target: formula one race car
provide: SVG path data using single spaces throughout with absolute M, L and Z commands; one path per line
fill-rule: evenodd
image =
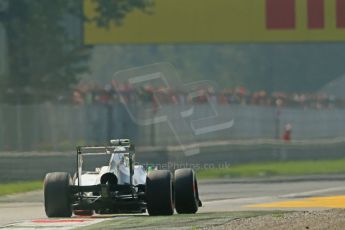
M 77 147 L 77 172 L 72 180 L 71 176 L 67 173 L 63 172 L 55 172 L 47 174 L 44 181 L 44 196 L 45 212 L 48 217 L 71 217 L 73 212 L 76 215 L 91 215 L 95 212 L 99 214 L 132 213 L 143 213 L 147 210 L 149 215 L 172 215 L 175 207 L 178 213 L 196 213 L 201 204 L 198 193 L 198 188 L 195 174 L 192 169 L 176 169 L 173 177 L 171 172 L 167 170 L 152 170 L 148 172 L 142 165 L 134 165 L 134 147 L 128 139 L 119 139 L 117 140 L 111 140 L 111 145 L 98 147 Z M 109 157 L 109 164 L 96 169 L 95 171 L 84 171 L 83 165 L 85 156 L 99 156 L 101 155 Z

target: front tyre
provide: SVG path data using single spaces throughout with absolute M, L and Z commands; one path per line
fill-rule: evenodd
M 72 181 L 70 175 L 64 172 L 55 172 L 47 174 L 44 180 L 44 202 L 46 215 L 49 217 L 71 217 L 72 213 L 72 210 L 70 198 L 70 185 L 72 185 Z
M 197 182 L 195 174 L 193 170 L 188 168 L 189 169 L 177 169 L 175 172 L 175 206 L 177 213 L 182 214 L 192 214 L 197 212 L 198 211 L 199 203 L 201 206 L 201 203 L 199 199 Z
M 174 203 L 173 188 L 172 177 L 170 171 L 166 170 L 155 170 L 157 171 L 152 171 L 148 173 L 146 181 L 146 192 L 147 210 L 150 215 L 172 215 L 174 212 Z

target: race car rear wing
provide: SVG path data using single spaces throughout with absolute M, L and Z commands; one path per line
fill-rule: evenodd
M 130 144 L 130 141 L 127 139 L 116 139 L 110 141 L 111 145 L 109 146 L 78 146 L 77 149 L 77 154 L 80 155 L 80 154 L 85 155 L 89 155 L 106 154 L 121 153 L 125 153 L 134 154 L 135 149 L 133 144 Z

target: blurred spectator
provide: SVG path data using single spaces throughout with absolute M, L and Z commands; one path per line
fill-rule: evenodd
M 284 129 L 284 131 L 282 139 L 287 142 L 291 141 L 292 125 L 290 123 L 286 123 L 288 124 L 285 124 Z
M 74 104 L 80 105 L 84 103 L 84 99 L 80 91 L 79 90 L 75 90 L 73 93 L 73 100 Z
M 101 85 L 94 83 L 81 83 L 73 89 L 71 101 L 77 105 L 98 103 L 99 104 L 115 103 L 122 102 L 120 103 L 147 104 L 151 104 L 154 109 L 157 109 L 159 105 L 170 104 L 174 105 L 181 104 L 194 104 L 217 103 L 224 106 L 239 105 L 271 106 L 288 107 L 293 107 L 307 109 L 322 109 L 345 108 L 345 101 L 338 99 L 331 95 L 317 93 L 313 94 L 299 93 L 274 92 L 271 94 L 264 90 L 252 92 L 243 87 L 230 88 L 226 88 L 218 92 L 211 87 L 201 87 L 196 89 L 193 93 L 160 85 L 151 85 L 149 84 L 138 87 L 133 86 L 128 83 L 122 83 L 114 80 L 109 84 Z

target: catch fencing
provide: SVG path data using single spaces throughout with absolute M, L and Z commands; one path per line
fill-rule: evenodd
M 121 104 L 113 105 L 104 105 L 100 104 L 79 106 L 65 105 L 41 104 L 43 105 L 0 105 L 0 151 L 29 151 L 34 150 L 53 151 L 69 150 L 80 144 L 104 144 L 111 138 L 132 138 L 138 146 L 162 146 L 184 144 L 189 144 L 197 142 L 226 140 L 271 139 L 278 138 L 282 135 L 285 124 L 290 123 L 292 127 L 292 140 L 330 139 L 345 137 L 345 110 L 341 109 L 317 110 L 313 109 L 287 108 L 278 109 L 273 107 L 230 105 L 216 105 L 212 107 L 205 105 L 167 105 L 154 110 L 146 106 L 138 106 L 126 107 Z

